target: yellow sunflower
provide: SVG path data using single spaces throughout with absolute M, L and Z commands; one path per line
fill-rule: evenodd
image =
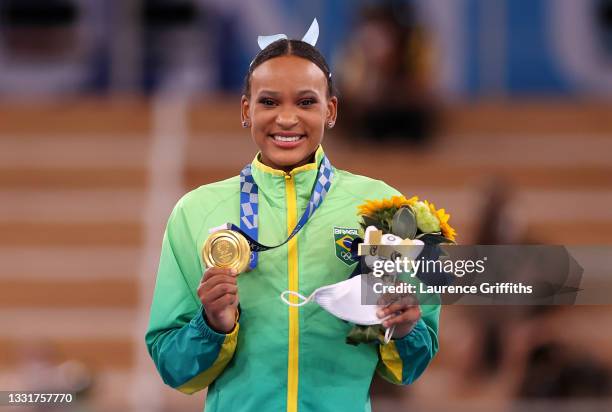
M 455 241 L 456 233 L 455 229 L 451 227 L 448 223 L 449 219 L 450 219 L 450 215 L 445 212 L 445 209 L 436 210 L 435 205 L 425 200 L 424 202 L 429 208 L 432 213 L 437 217 L 440 222 L 440 226 L 442 235 L 446 238 L 452 241 Z
M 358 207 L 358 214 L 364 216 L 374 216 L 375 214 L 384 210 L 393 208 L 398 209 L 404 206 L 412 206 L 418 201 L 418 197 L 414 196 L 408 199 L 403 196 L 395 196 L 386 199 L 378 200 L 368 200 L 363 204 Z

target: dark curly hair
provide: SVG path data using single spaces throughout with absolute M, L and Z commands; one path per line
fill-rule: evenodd
M 250 82 L 253 71 L 260 65 L 266 61 L 276 57 L 285 56 L 297 56 L 309 60 L 318 66 L 323 72 L 327 80 L 327 90 L 328 98 L 336 94 L 332 79 L 330 70 L 328 65 L 321 53 L 313 46 L 301 40 L 294 40 L 283 39 L 273 42 L 264 49 L 259 52 L 251 63 L 247 74 L 244 81 L 243 94 L 250 99 Z

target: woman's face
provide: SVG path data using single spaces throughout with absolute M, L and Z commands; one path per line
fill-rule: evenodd
M 281 56 L 265 61 L 253 71 L 250 83 L 251 97 L 242 96 L 242 120 L 250 121 L 252 137 L 260 150 L 262 162 L 271 167 L 288 171 L 309 162 L 323 138 L 324 128 L 328 122 L 335 123 L 337 110 L 337 97 L 327 97 L 327 81 L 323 72 L 317 65 L 306 59 L 294 56 Z

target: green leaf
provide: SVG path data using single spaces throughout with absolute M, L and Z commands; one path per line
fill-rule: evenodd
M 415 216 L 411 209 L 407 207 L 402 207 L 396 211 L 392 219 L 391 226 L 391 232 L 396 235 L 404 239 L 408 238 L 413 240 L 417 232 L 417 225 Z
M 379 325 L 363 326 L 365 325 L 355 325 L 349 332 L 346 338 L 346 343 L 353 345 L 358 345 L 362 343 L 384 343 L 384 332 L 381 326 Z
M 373 218 L 369 216 L 362 216 L 363 221 L 364 225 L 364 229 L 368 227 L 369 226 L 376 226 L 379 230 L 381 225 L 380 222 Z
M 456 243 L 448 239 L 443 236 L 438 232 L 439 233 L 427 233 L 418 235 L 417 238 L 418 239 L 422 240 L 425 244 L 435 244 L 448 243 L 452 244 Z

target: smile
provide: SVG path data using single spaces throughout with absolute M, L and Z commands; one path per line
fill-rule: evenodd
M 272 137 L 275 141 L 282 142 L 296 142 L 305 137 L 305 135 L 284 136 L 280 135 L 272 135 L 269 137 Z

